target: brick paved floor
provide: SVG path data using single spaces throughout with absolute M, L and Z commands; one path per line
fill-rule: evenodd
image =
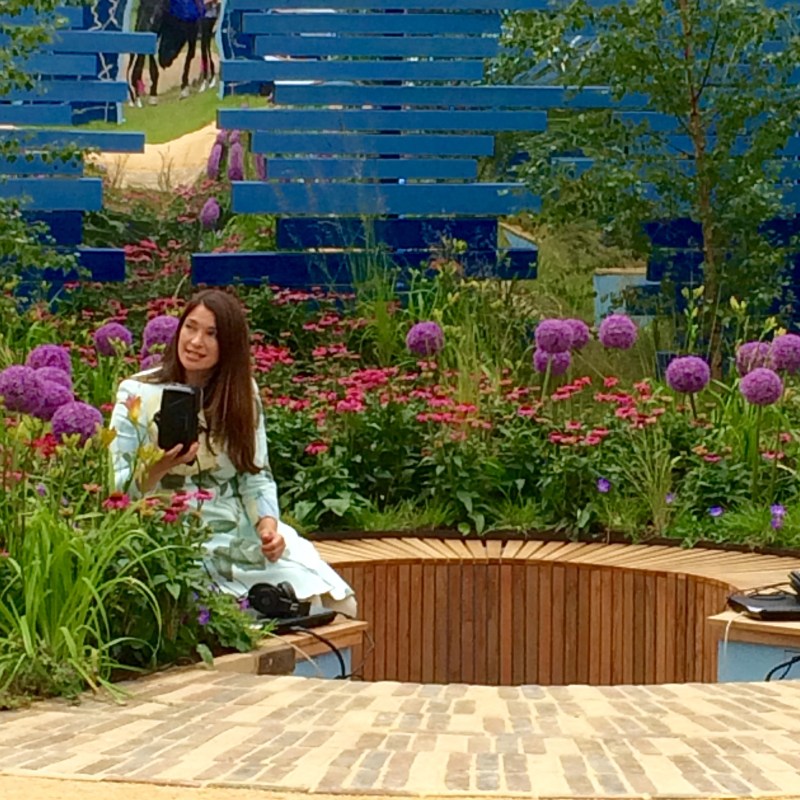
M 0 714 L 0 773 L 333 793 L 403 795 L 518 795 L 548 797 L 692 797 L 800 795 L 800 682 L 639 687 L 499 687 L 346 682 L 216 673 L 197 669 L 164 674 L 131 685 L 135 694 L 125 706 L 90 698 L 77 707 L 51 701 L 23 710 Z

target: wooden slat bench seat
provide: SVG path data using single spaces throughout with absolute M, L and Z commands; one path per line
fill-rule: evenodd
M 718 633 L 707 618 L 724 610 L 729 592 L 778 583 L 800 565 L 800 557 L 795 558 L 708 549 L 650 545 L 581 543 L 555 541 L 434 539 L 400 536 L 396 538 L 316 540 L 320 553 L 351 583 L 359 598 L 359 616 L 368 622 L 375 640 L 374 656 L 366 667 L 366 680 L 482 683 L 499 685 L 588 683 L 594 685 L 716 681 Z

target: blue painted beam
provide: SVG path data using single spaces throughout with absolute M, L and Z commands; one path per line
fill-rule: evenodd
M 86 14 L 87 9 L 83 6 L 59 6 L 56 10 L 55 16 L 63 19 L 65 23 L 65 27 L 76 28 L 81 28 L 85 26 Z M 0 23 L 10 25 L 22 25 L 47 24 L 52 20 L 47 16 L 42 16 L 38 14 L 32 9 L 26 9 L 21 13 L 16 15 L 4 14 L 0 15 Z
M 103 282 L 121 282 L 125 280 L 125 253 L 123 249 L 109 248 L 80 248 L 77 252 L 79 262 L 83 268 L 87 269 L 91 272 L 92 280 Z
M 396 0 L 229 0 L 226 7 L 230 11 L 268 11 L 272 9 L 291 10 L 308 9 L 363 10 L 393 10 L 401 8 L 405 11 L 417 10 L 424 11 L 476 11 L 493 10 L 498 11 L 545 10 L 551 7 L 549 0 L 404 0 L 400 3 Z
M 489 156 L 494 151 L 494 137 L 485 135 L 413 134 L 398 135 L 384 134 L 310 133 L 274 133 L 257 131 L 252 134 L 252 150 L 258 153 L 281 154 L 302 154 L 330 155 L 347 154 L 363 156 L 369 154 L 382 155 Z
M 579 90 L 556 86 L 510 86 L 506 85 L 468 86 L 358 86 L 336 85 L 280 85 L 276 87 L 275 100 L 279 105 L 373 105 L 436 106 L 448 108 L 524 108 L 528 109 L 646 107 L 648 100 L 644 95 L 629 95 L 616 103 L 608 87 L 589 87 Z
M 60 105 L 52 104 L 24 105 L 17 105 L 6 103 L 0 103 L 0 124 L 23 125 L 70 125 L 72 121 L 72 107 L 65 104 Z
M 77 246 L 83 241 L 83 211 L 58 211 L 56 212 L 22 212 L 25 219 L 31 223 L 41 223 L 47 226 L 50 236 L 58 246 Z
M 145 137 L 143 133 L 135 132 L 91 131 L 75 129 L 57 130 L 35 129 L 22 129 L 14 130 L 0 130 L 0 141 L 17 141 L 22 147 L 35 148 L 54 146 L 74 146 L 82 148 L 97 148 L 106 152 L 144 152 Z
M 284 131 L 288 130 L 357 132 L 362 131 L 452 131 L 456 132 L 499 131 L 516 131 L 539 132 L 547 130 L 547 113 L 542 111 L 412 110 L 385 111 L 372 109 L 356 110 L 339 110 L 270 108 L 266 109 L 221 109 L 218 113 L 218 125 L 223 128 L 265 131 Z
M 335 33 L 341 35 L 363 34 L 482 35 L 499 35 L 501 30 L 501 19 L 499 14 L 490 14 L 465 12 L 461 13 L 414 13 L 392 14 L 380 13 L 338 14 L 300 13 L 285 14 L 243 13 L 242 18 L 242 33 L 247 34 L 290 34 Z
M 324 248 L 361 248 L 376 242 L 392 250 L 397 249 L 429 250 L 440 245 L 444 239 L 457 239 L 465 242 L 468 249 L 481 250 L 496 249 L 498 240 L 496 218 L 471 217 L 447 218 L 438 217 L 422 218 L 369 218 L 340 216 L 335 218 L 320 218 L 288 217 L 277 219 L 276 240 L 278 249 L 293 250 Z
M 91 30 L 85 31 L 59 30 L 54 36 L 51 44 L 47 45 L 43 49 L 63 53 L 93 53 L 156 54 L 156 33 Z
M 325 184 L 240 182 L 232 185 L 232 210 L 237 213 L 320 215 L 330 214 L 355 215 L 361 214 L 370 215 L 394 214 L 409 215 L 499 215 L 540 210 L 540 199 L 532 194 L 523 185 L 481 183 L 469 184 Z
M 452 60 L 430 61 L 322 61 L 283 60 L 263 61 L 244 60 L 222 61 L 221 70 L 222 79 L 227 82 L 270 82 L 303 80 L 320 81 L 357 81 L 361 80 L 378 81 L 480 81 L 483 77 L 483 65 L 481 61 L 458 61 Z
M 26 73 L 60 76 L 79 77 L 92 77 L 97 75 L 97 56 L 85 54 L 43 54 L 34 54 L 20 64 L 20 68 Z
M 102 180 L 95 178 L 66 179 L 62 178 L 40 178 L 12 177 L 0 182 L 0 199 L 18 199 L 22 207 L 32 211 L 55 211 L 68 210 L 97 211 L 102 208 Z
M 40 80 L 32 90 L 28 91 L 15 90 L 9 93 L 6 97 L 13 101 L 34 101 L 78 103 L 83 102 L 124 102 L 128 96 L 128 85 L 123 81 L 85 80 Z
M 477 162 L 471 159 L 401 158 L 391 159 L 341 158 L 320 159 L 282 158 L 270 158 L 267 163 L 268 180 L 300 179 L 315 180 L 403 179 L 472 180 L 477 179 Z
M 408 36 L 360 36 L 354 37 L 334 36 L 270 35 L 260 35 L 255 38 L 254 52 L 258 56 L 280 55 L 286 57 L 346 56 L 355 57 L 409 57 L 413 56 L 443 58 L 494 58 L 499 50 L 497 38 L 481 37 Z
M 0 175 L 42 175 L 78 177 L 82 176 L 84 169 L 83 161 L 76 159 L 65 160 L 51 156 L 47 157 L 40 153 L 24 153 L 15 158 L 7 157 L 0 157 Z

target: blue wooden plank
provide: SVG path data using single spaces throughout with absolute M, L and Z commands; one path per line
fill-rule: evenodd
M 6 14 L 0 15 L 0 24 L 15 25 L 25 25 L 29 26 L 35 24 L 48 23 L 50 18 L 39 14 L 33 9 L 25 9 L 19 14 L 14 15 Z M 55 16 L 64 20 L 64 27 L 77 28 L 82 28 L 85 24 L 85 13 L 86 9 L 82 6 L 58 6 L 55 11 Z
M 72 145 L 83 148 L 93 147 L 108 152 L 144 152 L 145 137 L 143 133 L 137 132 L 90 131 L 74 129 L 62 130 L 30 129 L 24 129 L 14 130 L 6 129 L 0 131 L 0 142 L 11 141 L 17 141 L 21 146 L 37 148 L 53 145 Z
M 660 249 L 653 252 L 648 260 L 646 272 L 646 278 L 650 281 L 660 281 L 667 279 L 683 283 L 702 283 L 702 269 L 703 255 L 701 251 L 694 249 Z
M 7 103 L 0 103 L 0 124 L 25 125 L 69 125 L 72 121 L 72 110 L 70 106 L 65 104 L 59 105 L 54 104 L 18 105 Z
M 541 200 L 519 184 L 330 184 L 285 183 L 281 184 L 242 182 L 232 185 L 232 210 L 237 213 L 255 213 L 311 215 L 339 214 L 350 215 L 367 214 L 438 215 L 499 215 L 539 210 Z
M 53 176 L 63 176 L 78 177 L 83 174 L 84 164 L 80 159 L 70 159 L 66 161 L 60 158 L 45 157 L 40 153 L 24 153 L 15 158 L 9 157 L 0 157 L 0 175 L 33 175 L 45 174 Z
M 409 13 L 397 14 L 375 13 L 340 14 L 302 13 L 287 14 L 243 13 L 242 18 L 242 33 L 247 34 L 291 34 L 334 33 L 342 35 L 364 34 L 481 35 L 499 35 L 501 28 L 500 14 L 463 12 L 445 13 Z
M 669 220 L 658 220 L 650 221 L 644 224 L 644 230 L 654 247 L 674 249 L 687 248 L 698 248 L 702 241 L 702 234 L 700 224 L 688 218 L 676 218 Z
M 84 54 L 51 54 L 44 53 L 33 55 L 19 65 L 24 72 L 31 74 L 86 77 L 96 76 L 97 72 L 97 56 Z
M 688 135 L 669 135 L 665 137 L 666 149 L 662 151 L 671 154 L 676 154 L 692 156 L 694 151 L 692 141 Z M 800 156 L 800 136 L 795 135 L 790 138 L 786 147 L 778 151 L 778 155 L 785 156 Z M 737 155 L 746 151 L 748 147 L 747 139 L 740 137 L 734 141 L 730 150 L 731 154 Z M 716 146 L 716 137 L 709 137 L 707 141 L 707 148 L 710 149 Z M 656 146 L 653 152 L 657 152 L 662 149 Z
M 72 210 L 97 211 L 102 208 L 102 180 L 94 178 L 69 179 L 44 177 L 40 178 L 12 177 L 0 182 L 0 197 L 6 199 L 19 199 L 21 204 L 25 209 L 35 211 L 49 211 Z
M 276 240 L 278 249 L 295 250 L 325 248 L 345 248 L 362 247 L 376 243 L 391 250 L 402 249 L 429 250 L 438 246 L 445 240 L 459 240 L 464 242 L 468 249 L 487 250 L 497 248 L 497 220 L 493 218 L 373 218 L 339 216 L 335 219 L 292 217 L 279 218 L 276 227 Z
M 257 131 L 252 134 L 252 150 L 258 153 L 281 154 L 298 154 L 305 153 L 321 155 L 352 154 L 361 155 L 431 155 L 454 156 L 487 156 L 493 153 L 495 137 L 486 135 L 410 134 L 400 135 L 329 133 L 274 133 Z
M 360 36 L 356 37 L 283 35 L 260 35 L 255 38 L 254 51 L 257 56 L 280 55 L 287 57 L 349 56 L 354 57 L 405 57 L 414 56 L 444 58 L 452 57 L 469 58 L 494 58 L 498 51 L 498 42 L 496 38 L 482 37 L 407 36 Z
M 672 115 L 643 111 L 626 111 L 622 112 L 617 112 L 613 115 L 622 121 L 631 125 L 644 125 L 648 126 L 650 130 L 657 132 L 670 132 L 684 130 L 678 118 Z
M 32 90 L 28 91 L 15 90 L 9 93 L 6 98 L 13 101 L 37 101 L 78 103 L 85 102 L 124 102 L 128 96 L 128 86 L 124 81 L 82 80 L 40 80 Z
M 276 109 L 221 109 L 218 113 L 218 125 L 223 128 L 268 131 L 300 130 L 305 131 L 340 131 L 347 132 L 391 130 L 396 131 L 458 131 L 462 132 L 483 131 L 513 131 L 540 132 L 547 129 L 547 113 L 542 111 L 452 110 L 408 110 L 386 111 L 372 109 L 356 110 L 326 109 Z
M 545 10 L 551 7 L 550 0 L 404 0 L 400 3 L 396 0 L 228 0 L 227 7 L 228 11 L 267 11 L 271 9 L 291 10 L 300 9 L 371 10 L 394 10 L 401 8 L 405 11 L 415 10 L 428 11 L 486 11 Z
M 335 180 L 362 179 L 406 179 L 473 180 L 477 179 L 477 163 L 471 159 L 400 158 L 396 159 L 335 158 L 326 159 L 272 158 L 267 161 L 268 179 L 279 179 Z
M 22 214 L 30 223 L 41 223 L 47 226 L 51 238 L 60 246 L 75 246 L 81 244 L 83 237 L 83 211 L 60 211 L 56 212 L 29 212 Z
M 94 281 L 109 282 L 121 282 L 125 280 L 125 254 L 124 250 L 113 248 L 81 248 L 77 251 L 79 262 L 82 267 L 89 270 Z
M 430 259 L 430 251 L 403 251 L 387 254 L 380 251 L 357 251 L 355 252 L 300 253 L 284 252 L 225 253 L 205 253 L 192 255 L 192 279 L 194 283 L 210 285 L 224 285 L 234 283 L 253 285 L 265 283 L 287 287 L 336 286 L 351 286 L 353 272 L 364 259 L 384 258 L 398 268 L 420 268 Z M 469 251 L 462 259 L 466 275 L 481 278 L 536 278 L 536 250 L 510 251 L 492 249 L 483 251 Z
M 440 86 L 358 86 L 336 85 L 287 85 L 276 87 L 275 102 L 282 105 L 384 105 L 429 106 L 469 108 L 521 108 L 536 109 L 559 108 L 579 108 L 646 107 L 648 101 L 645 95 L 632 94 L 617 102 L 613 99 L 610 90 L 604 87 L 590 87 L 577 91 L 558 86 Z
M 43 49 L 63 53 L 93 53 L 155 54 L 156 50 L 156 33 L 136 32 L 106 31 L 101 30 L 75 31 L 60 30 L 54 35 L 52 43 L 46 45 Z
M 483 65 L 481 61 L 459 61 L 453 60 L 431 61 L 317 61 L 287 60 L 259 61 L 243 60 L 239 61 L 223 61 L 221 69 L 222 79 L 228 82 L 268 82 L 305 80 L 320 81 L 357 81 L 361 80 L 378 81 L 480 81 L 483 77 Z

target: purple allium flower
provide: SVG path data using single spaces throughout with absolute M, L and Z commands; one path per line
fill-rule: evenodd
M 230 181 L 242 181 L 244 178 L 244 151 L 242 146 L 238 141 L 231 145 L 229 156 L 227 173 Z
M 93 436 L 103 424 L 103 418 L 101 412 L 91 405 L 78 401 L 74 401 L 61 406 L 54 412 L 52 419 L 52 427 L 53 433 L 59 440 L 76 434 L 80 436 L 81 444 Z
M 630 349 L 636 341 L 638 336 L 638 328 L 631 318 L 623 314 L 612 314 L 601 321 L 597 337 L 604 347 L 625 350 Z
M 689 394 L 694 394 L 705 388 L 710 379 L 710 369 L 705 360 L 697 356 L 691 356 L 675 357 L 669 364 L 666 371 L 666 382 L 674 391 Z
M 537 349 L 546 353 L 562 353 L 570 350 L 573 340 L 572 326 L 566 320 L 552 319 L 545 319 L 538 324 L 535 333 L 535 340 Z
M 721 517 L 724 513 L 724 509 L 720 506 L 713 506 L 708 509 L 708 512 L 711 517 L 716 518 Z
M 570 327 L 572 334 L 571 350 L 580 350 L 587 345 L 591 338 L 591 333 L 588 325 L 582 319 L 565 319 L 564 322 Z
M 596 486 L 599 493 L 605 494 L 610 492 L 612 485 L 610 481 L 607 478 L 601 477 L 596 480 Z
M 53 344 L 44 344 L 36 347 L 30 352 L 25 362 L 26 366 L 36 369 L 43 367 L 55 367 L 71 375 L 72 373 L 72 365 L 70 356 L 68 350 L 59 345 Z
M 42 367 L 35 370 L 37 376 L 43 381 L 47 381 L 60 384 L 71 391 L 73 388 L 73 381 L 70 374 L 56 367 Z
M 203 626 L 207 625 L 210 621 L 211 617 L 211 613 L 209 609 L 204 606 L 200 606 L 198 617 L 198 623 Z
M 119 347 L 119 343 L 125 346 L 121 349 L 127 349 L 132 343 L 133 338 L 130 330 L 125 326 L 118 322 L 109 322 L 100 327 L 94 332 L 93 336 L 97 350 L 102 355 L 109 356 L 113 356 L 117 354 Z
M 51 381 L 42 381 L 42 388 L 41 401 L 34 415 L 39 418 L 45 420 L 51 420 L 56 410 L 62 406 L 72 402 L 74 398 L 72 390 L 67 388 L 62 384 Z
M 408 332 L 406 339 L 406 346 L 409 351 L 419 356 L 429 356 L 440 352 L 444 346 L 444 332 L 437 322 L 430 321 L 415 323 Z
M 779 516 L 781 517 L 786 515 L 786 508 L 781 504 L 773 504 L 770 508 L 771 516 Z
M 755 368 L 766 367 L 771 367 L 770 346 L 768 343 L 759 341 L 751 341 L 741 345 L 738 349 L 736 355 L 736 367 L 740 377 L 745 375 Z
M 148 355 L 151 348 L 157 345 L 169 345 L 173 339 L 179 326 L 179 318 L 169 315 L 160 315 L 148 321 L 143 332 L 143 355 Z
M 149 370 L 161 364 L 162 360 L 162 354 L 158 353 L 151 353 L 151 354 L 143 356 L 140 361 L 140 366 L 142 370 Z
M 763 367 L 759 367 L 750 371 L 741 379 L 739 388 L 741 393 L 748 402 L 754 405 L 764 406 L 776 403 L 781 397 L 783 393 L 783 383 L 780 377 L 773 370 Z
M 253 154 L 253 161 L 255 166 L 256 174 L 259 181 L 265 181 L 267 177 L 267 163 L 264 154 L 260 153 Z
M 776 337 L 773 341 L 770 349 L 770 353 L 772 362 L 772 368 L 779 371 L 784 371 L 790 374 L 794 374 L 800 370 L 800 336 L 790 333 Z
M 211 180 L 217 180 L 219 177 L 221 164 L 223 156 L 223 145 L 219 143 L 215 143 L 212 148 L 208 157 L 206 173 L 208 178 Z
M 533 365 L 535 370 L 540 373 L 546 373 L 549 365 L 551 375 L 556 376 L 564 374 L 569 368 L 571 364 L 571 356 L 570 351 L 548 353 L 542 350 L 536 349 L 533 354 Z
M 0 395 L 3 399 L 4 407 L 10 411 L 17 411 L 29 414 L 36 414 L 42 402 L 43 382 L 37 375 L 35 370 L 29 366 L 12 365 L 0 372 Z
M 215 228 L 220 217 L 220 207 L 219 203 L 215 197 L 209 197 L 206 201 L 201 210 L 199 216 L 200 223 L 204 229 L 209 230 Z

